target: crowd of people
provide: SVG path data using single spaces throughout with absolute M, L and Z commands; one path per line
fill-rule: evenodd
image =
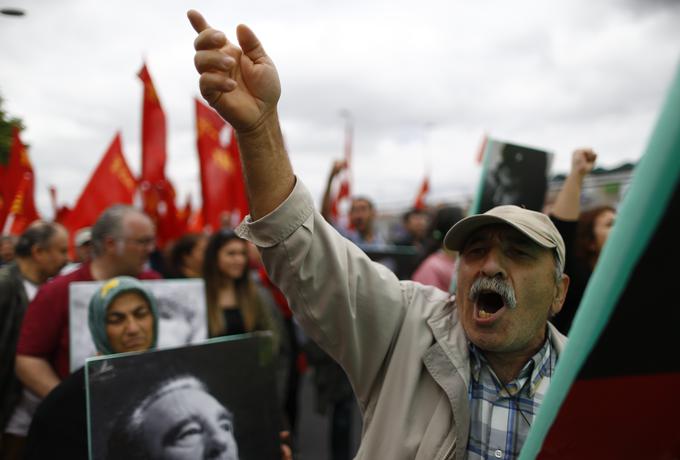
M 69 361 L 69 285 L 83 280 L 105 283 L 89 303 L 89 331 L 100 355 L 155 349 L 158 332 L 158 313 L 153 297 L 138 280 L 196 278 L 204 280 L 208 337 L 270 330 L 277 363 L 277 391 L 286 421 L 281 425 L 296 434 L 301 354 L 304 350 L 314 371 L 318 411 L 330 414 L 332 459 L 363 458 L 517 458 L 547 388 L 581 298 L 616 215 L 614 207 L 580 208 L 583 180 L 593 168 L 597 157 L 588 147 L 573 152 L 571 171 L 548 214 L 509 205 L 498 206 L 483 214 L 465 217 L 464 209 L 448 205 L 429 210 L 411 209 L 404 213 L 399 232 L 391 239 L 376 228 L 376 204 L 367 196 L 352 197 L 346 226 L 330 215 L 330 185 L 342 166 L 334 164 L 319 212 L 301 179 L 294 175 L 283 146 L 276 111 L 280 88 L 274 65 L 251 30 L 240 25 L 237 34 L 242 51 L 194 11 L 188 17 L 199 35 L 195 43 L 202 94 L 237 131 L 252 214 L 237 228 L 184 235 L 162 250 L 157 249 L 154 224 L 148 216 L 133 206 L 116 205 L 104 211 L 91 228 L 81 229 L 75 237 L 75 259 L 69 260 L 67 230 L 59 224 L 37 221 L 18 237 L 3 236 L 0 242 L 1 437 L 0 459 L 41 458 L 61 453 L 64 458 L 87 458 L 85 384 L 82 368 L 72 373 Z M 365 253 L 387 244 L 412 248 L 409 269 L 400 273 L 388 256 L 373 262 Z M 229 451 L 237 459 L 238 449 L 229 431 L 229 410 L 218 407 L 221 421 L 215 424 L 221 440 L 210 440 L 214 456 Z M 160 385 L 156 390 L 191 393 L 217 407 L 203 384 L 188 377 Z M 124 450 L 161 449 L 126 435 L 123 421 L 120 441 L 110 446 L 115 458 L 139 458 Z M 364 421 L 359 452 L 350 451 L 351 410 L 357 403 Z M 294 454 L 283 444 L 283 459 Z
M 134 207 L 117 205 L 103 212 L 91 229 L 84 229 L 75 236 L 77 262 L 69 263 L 67 231 L 60 224 L 35 221 L 16 241 L 0 269 L 0 312 L 2 316 L 2 420 L 3 432 L 0 450 L 4 458 L 43 458 L 46 452 L 62 452 L 69 458 L 86 458 L 85 411 L 82 367 L 73 374 L 70 365 L 69 285 L 81 281 L 102 281 L 106 287 L 113 280 L 121 286 L 108 292 L 118 295 L 113 303 L 91 302 L 88 324 L 99 353 L 106 354 L 154 348 L 158 335 L 158 313 L 151 295 L 135 280 L 158 280 L 163 276 L 150 265 L 151 256 L 156 250 L 154 225 L 146 215 Z M 205 285 L 207 326 L 211 338 L 257 331 L 272 331 L 280 370 L 277 374 L 281 399 L 287 389 L 290 354 L 289 333 L 270 289 L 260 282 L 256 260 L 250 260 L 249 244 L 226 228 L 211 235 L 185 235 L 155 259 L 168 262 L 160 264 L 165 275 L 174 278 L 203 278 Z M 79 420 L 75 425 L 56 423 L 67 432 L 52 427 L 63 412 Z M 132 285 L 131 303 L 125 308 L 126 285 Z M 133 301 L 140 299 L 139 291 L 146 295 L 145 305 L 140 307 Z M 31 431 L 44 433 L 40 436 L 28 436 Z M 129 311 L 117 312 L 119 304 Z M 66 411 L 65 400 L 73 407 Z M 149 320 L 145 326 L 140 320 L 144 318 Z M 35 418 L 35 414 L 51 414 Z M 45 441 L 48 433 L 52 443 Z M 63 443 L 63 449 L 54 449 Z M 74 388 L 83 390 L 76 394 Z

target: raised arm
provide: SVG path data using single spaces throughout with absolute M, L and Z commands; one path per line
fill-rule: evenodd
M 16 356 L 15 366 L 15 370 L 17 377 L 25 387 L 41 398 L 46 397 L 49 392 L 60 383 L 60 380 L 52 367 L 46 359 L 37 357 L 20 354 Z
M 277 105 L 280 94 L 280 84 L 276 68 L 253 32 L 246 25 L 238 25 L 236 34 L 240 47 L 229 41 L 222 32 L 210 27 L 200 13 L 191 9 L 187 15 L 198 36 L 195 41 L 195 66 L 200 75 L 200 90 L 205 99 L 236 131 L 252 218 L 256 220 L 274 210 L 292 191 L 295 181 L 291 165 L 285 150 L 277 113 Z
M 574 151 L 572 155 L 572 163 L 571 170 L 564 183 L 562 188 L 558 194 L 552 209 L 551 214 L 561 220 L 572 221 L 578 220 L 580 212 L 580 199 L 583 181 L 586 175 L 592 171 L 597 156 L 591 148 L 582 148 Z

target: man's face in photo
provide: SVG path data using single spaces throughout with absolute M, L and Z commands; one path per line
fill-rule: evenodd
M 144 412 L 141 435 L 147 451 L 152 459 L 162 460 L 207 459 L 238 460 L 238 450 L 234 434 L 233 415 L 211 395 L 200 389 L 194 388 L 181 388 L 166 393 L 150 404 Z

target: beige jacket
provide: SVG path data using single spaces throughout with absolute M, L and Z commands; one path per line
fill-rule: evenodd
M 343 366 L 357 395 L 364 422 L 361 444 L 356 458 L 369 460 L 394 459 L 436 460 L 465 458 L 470 421 L 467 389 L 470 376 L 467 343 L 452 296 L 440 290 L 408 281 L 400 281 L 386 268 L 369 260 L 361 250 L 338 234 L 315 210 L 312 196 L 299 180 L 291 194 L 275 211 L 253 223 L 248 216 L 237 231 L 262 249 L 263 259 L 271 278 L 285 294 L 305 332 Z M 557 352 L 561 351 L 565 338 L 552 328 Z

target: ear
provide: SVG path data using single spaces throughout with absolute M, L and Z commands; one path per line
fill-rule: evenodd
M 116 245 L 118 244 L 118 240 L 110 236 L 106 236 L 104 239 L 103 245 L 104 253 L 116 253 Z
M 563 274 L 560 281 L 556 283 L 555 288 L 555 296 L 552 304 L 550 310 L 550 317 L 554 317 L 558 313 L 560 312 L 564 303 L 568 289 L 570 281 L 569 275 Z
M 31 248 L 31 257 L 35 260 L 40 260 L 45 251 L 39 244 L 34 244 Z

